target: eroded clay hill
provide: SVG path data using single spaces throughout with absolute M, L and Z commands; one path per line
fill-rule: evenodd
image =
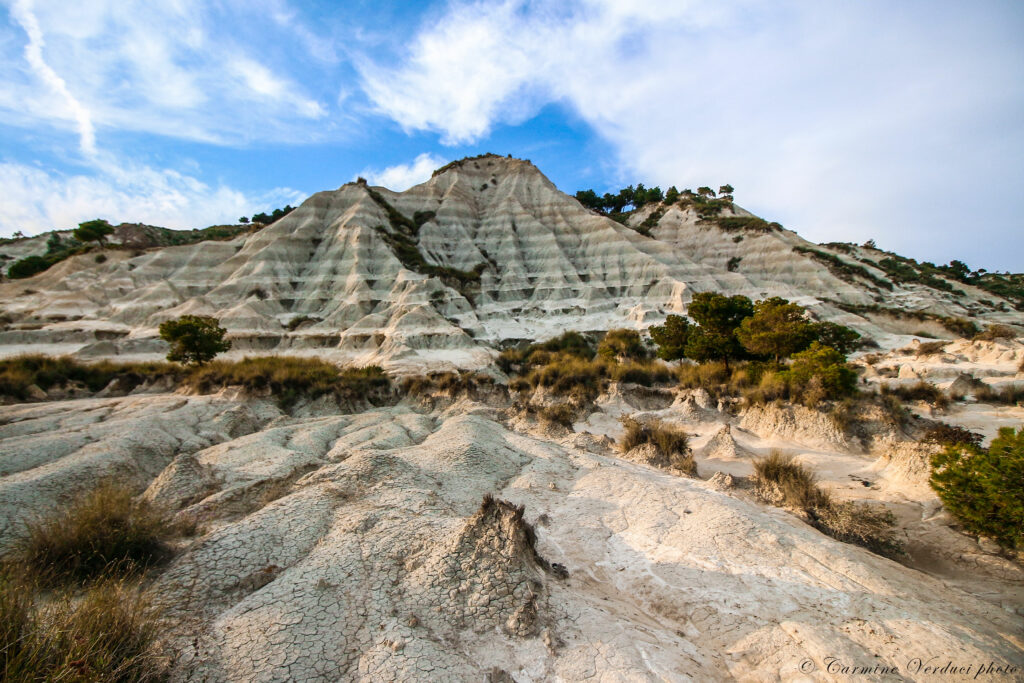
M 160 321 L 187 313 L 217 316 L 233 337 L 235 352 L 313 353 L 346 362 L 376 362 L 395 369 L 429 359 L 436 366 L 478 367 L 490 361 L 493 347 L 510 340 L 548 338 L 566 329 L 589 330 L 646 326 L 684 309 L 694 292 L 711 290 L 760 298 L 777 295 L 801 302 L 821 317 L 848 324 L 873 337 L 922 331 L 948 337 L 935 316 L 956 316 L 1019 324 L 1021 317 L 997 297 L 957 282 L 953 292 L 917 284 L 892 284 L 882 270 L 864 264 L 873 255 L 859 248 L 840 251 L 808 243 L 789 230 L 740 227 L 702 218 L 693 208 L 655 206 L 636 212 L 625 225 L 588 210 L 561 192 L 530 162 L 490 155 L 452 163 L 427 182 L 400 193 L 355 182 L 311 197 L 292 213 L 259 231 L 230 240 L 144 250 L 110 249 L 100 264 L 92 253 L 75 256 L 34 277 L 0 284 L 0 352 L 8 355 L 25 349 L 92 356 L 158 356 L 165 351 L 155 332 Z M 742 208 L 724 208 L 720 218 L 750 217 Z M 933 317 L 901 319 L 899 311 L 926 311 Z

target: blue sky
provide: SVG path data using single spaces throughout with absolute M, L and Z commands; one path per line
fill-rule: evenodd
M 69 227 L 96 216 L 176 227 L 202 227 L 290 203 L 361 176 L 399 190 L 420 181 L 449 160 L 486 151 L 529 158 L 568 194 L 589 186 L 602 191 L 637 182 L 684 187 L 733 183 L 738 203 L 815 241 L 875 239 L 881 247 L 940 264 L 957 257 L 975 267 L 1024 271 L 1024 2 L 836 2 L 725 0 L 658 2 L 627 0 L 460 2 L 303 2 L 284 0 L 175 0 L 129 3 L 118 0 L 0 0 L 0 235 Z

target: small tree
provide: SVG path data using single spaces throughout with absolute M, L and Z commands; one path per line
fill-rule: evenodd
M 106 245 L 106 237 L 114 232 L 114 228 L 105 220 L 101 219 L 95 219 L 93 220 L 80 223 L 73 233 L 74 238 L 82 242 L 86 242 L 93 241 L 97 242 L 101 249 Z
M 723 360 L 728 369 L 730 359 L 739 359 L 745 357 L 745 352 L 736 335 L 737 329 L 744 319 L 752 315 L 754 311 L 753 304 L 749 298 L 739 295 L 728 297 L 714 292 L 703 292 L 695 294 L 688 308 L 688 313 L 700 326 L 690 333 L 686 347 L 686 356 L 701 363 L 713 360 Z
M 719 195 L 732 195 L 734 191 L 734 187 L 730 184 L 725 184 L 719 187 Z
M 679 360 L 685 357 L 685 350 L 691 330 L 689 322 L 685 317 L 677 315 L 668 315 L 663 326 L 652 326 L 649 330 L 652 339 L 657 346 L 656 356 L 667 361 Z
M 1015 430 L 1003 427 L 987 450 L 970 443 L 954 444 L 932 457 L 932 473 L 929 482 L 945 506 L 969 532 L 993 538 L 1001 545 L 1010 549 L 1024 547 L 1024 428 Z
M 647 357 L 648 353 L 642 342 L 640 335 L 637 331 L 625 329 L 614 329 L 608 331 L 598 346 L 597 352 L 604 358 L 611 360 L 626 359 L 642 359 Z
M 714 190 L 707 186 L 702 186 L 697 189 L 698 195 L 705 197 L 714 197 L 715 195 Z
M 59 234 L 53 231 L 47 241 L 47 254 L 51 254 L 60 251 L 64 246 Z
M 737 337 L 746 350 L 753 354 L 773 357 L 777 364 L 781 359 L 806 348 L 812 338 L 812 328 L 805 316 L 805 308 L 780 297 L 773 297 L 756 302 L 753 315 L 743 320 L 737 331 Z
M 250 221 L 249 217 L 243 216 L 238 219 L 240 224 L 248 224 Z
M 677 202 L 679 198 L 680 194 L 677 188 L 674 185 L 669 187 L 665 194 L 664 200 L 666 204 L 673 204 Z
M 177 319 L 163 322 L 159 327 L 159 336 L 171 345 L 171 349 L 167 356 L 167 360 L 189 364 L 202 365 L 211 360 L 218 354 L 231 349 L 231 342 L 224 339 L 227 330 L 219 326 L 219 320 L 212 317 L 189 315 L 184 315 Z

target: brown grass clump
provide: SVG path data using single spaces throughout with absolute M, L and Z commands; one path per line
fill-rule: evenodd
M 754 463 L 755 492 L 764 501 L 771 504 L 795 509 L 805 514 L 811 525 L 838 540 L 862 546 L 878 554 L 894 557 L 902 552 L 901 545 L 895 537 L 895 518 L 890 511 L 856 503 L 835 501 L 829 494 L 818 486 L 814 474 L 789 456 L 773 450 L 769 456 Z
M 1016 405 L 1024 402 L 1024 389 L 1011 384 L 1001 388 L 995 388 L 983 383 L 973 392 L 977 402 L 984 403 L 1002 405 Z
M 1006 325 L 1000 324 L 991 324 L 984 331 L 980 332 L 974 336 L 974 340 L 993 341 L 999 339 L 1015 339 L 1019 334 L 1012 328 Z
M 572 429 L 575 413 L 573 407 L 564 403 L 559 403 L 546 406 L 540 409 L 539 413 L 541 420 L 550 424 L 560 425 L 568 429 Z
M 94 585 L 78 596 L 67 593 L 58 594 L 43 605 L 34 586 L 16 578 L 8 571 L 0 575 L 0 672 L 4 681 L 18 682 L 53 681 L 156 681 L 165 679 L 167 660 L 156 646 L 158 634 L 157 615 L 138 592 L 117 581 L 107 581 Z
M 951 342 L 943 340 L 920 343 L 914 350 L 915 355 L 919 357 L 937 354 L 942 352 Z
M 408 377 L 403 380 L 400 387 L 401 393 L 414 397 L 427 396 L 434 393 L 443 393 L 453 397 L 463 394 L 473 395 L 479 388 L 492 386 L 494 382 L 493 378 L 485 374 L 465 371 L 459 372 L 444 372 Z
M 619 446 L 624 453 L 643 445 L 650 443 L 670 467 L 690 476 L 697 476 L 696 464 L 691 452 L 686 433 L 680 429 L 656 420 L 644 424 L 632 418 L 628 417 L 622 420 L 625 431 Z
M 112 481 L 104 481 L 96 488 L 76 498 L 68 505 L 27 524 L 27 534 L 16 544 L 9 561 L 22 572 L 35 576 L 44 585 L 80 584 L 111 574 L 125 576 L 135 574 L 164 561 L 171 555 L 166 541 L 179 532 L 166 513 L 143 500 L 136 500 L 131 489 Z
M 387 374 L 378 366 L 341 369 L 330 363 L 314 358 L 270 356 L 266 357 L 248 357 L 238 361 L 214 361 L 193 369 L 186 378 L 186 384 L 196 391 L 206 393 L 227 386 L 241 386 L 249 391 L 269 391 L 285 409 L 292 405 L 301 397 L 315 398 L 327 394 L 334 394 L 339 400 L 379 402 L 389 392 L 391 384 Z

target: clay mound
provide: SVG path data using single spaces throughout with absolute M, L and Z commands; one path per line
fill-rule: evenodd
M 701 451 L 701 455 L 705 458 L 710 458 L 731 460 L 751 458 L 755 455 L 738 444 L 732 434 L 731 426 L 725 423 L 721 428 L 708 442 Z
M 776 403 L 752 406 L 745 411 L 739 425 L 743 429 L 766 439 L 779 438 L 815 448 L 821 448 L 846 452 L 858 452 L 862 450 L 860 444 L 851 442 L 844 432 L 826 415 L 799 405 L 784 405 Z

